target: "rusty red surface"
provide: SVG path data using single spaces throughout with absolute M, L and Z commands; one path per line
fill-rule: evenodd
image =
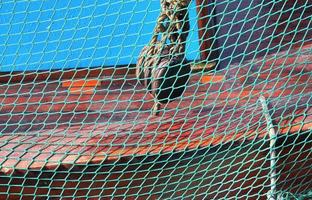
M 275 109 L 273 116 L 275 123 L 280 126 L 279 134 L 295 134 L 301 131 L 311 130 L 312 124 L 311 116 L 312 114 L 311 101 L 312 83 L 310 71 L 305 72 L 304 60 L 311 60 L 311 55 L 304 54 L 299 58 L 296 53 L 297 59 L 289 58 L 272 62 L 268 58 L 265 65 L 259 68 L 260 72 L 247 74 L 244 70 L 232 68 L 231 74 L 235 71 L 234 76 L 227 76 L 223 81 L 199 83 L 202 78 L 200 74 L 193 75 L 183 97 L 167 105 L 159 117 L 150 116 L 153 101 L 143 88 L 137 84 L 133 76 L 120 77 L 113 80 L 106 77 L 94 89 L 94 93 L 70 93 L 68 88 L 62 86 L 62 82 L 50 81 L 18 84 L 0 85 L 0 99 L 1 105 L 0 116 L 0 154 L 1 172 L 8 173 L 15 169 L 21 170 L 26 169 L 54 168 L 60 165 L 80 163 L 95 163 L 107 160 L 117 160 L 123 157 L 158 154 L 176 151 L 180 151 L 235 141 L 258 138 L 266 136 L 266 126 L 258 100 L 260 94 L 264 95 Z M 279 68 L 277 62 L 282 66 L 285 62 L 289 64 Z M 305 49 L 310 49 L 312 45 L 307 45 Z M 250 85 L 250 79 L 255 83 Z

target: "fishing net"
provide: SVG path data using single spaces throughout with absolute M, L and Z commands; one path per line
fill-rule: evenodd
M 0 199 L 167 199 L 312 199 L 312 40 L 312 1 L 286 1 L 277 0 L 251 1 L 174 0 L 82 1 L 24 0 L 16 1 L 0 1 L 0 109 Z

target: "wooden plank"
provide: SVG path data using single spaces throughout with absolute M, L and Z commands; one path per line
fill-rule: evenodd
M 95 87 L 100 85 L 101 84 L 100 80 L 96 79 L 80 80 L 70 79 L 72 80 L 66 80 L 62 81 L 62 87 Z
M 191 65 L 192 74 L 193 73 L 204 72 L 209 71 L 213 71 L 211 70 L 215 69 L 216 65 L 216 62 L 208 62 L 210 63 L 204 62 L 196 62 L 195 64 Z
M 91 87 L 86 89 L 86 94 L 78 88 L 73 88 L 77 95 L 60 92 L 46 94 L 42 93 L 38 93 L 38 95 L 22 96 L 0 97 L 2 104 L 1 111 L 8 114 L 2 114 L 2 121 L 6 119 L 23 118 L 23 116 L 14 114 L 14 113 L 33 112 L 41 113 L 40 116 L 44 116 L 46 112 L 50 112 L 51 116 L 59 112 L 76 112 L 89 110 L 90 111 L 111 111 L 111 107 L 115 107 L 119 110 L 125 110 L 128 108 L 139 110 L 149 110 L 153 102 L 149 95 L 148 97 L 142 87 L 140 92 L 133 93 L 133 90 L 112 92 L 109 90 L 104 92 L 99 87 L 96 91 Z M 262 94 L 267 97 L 273 98 L 282 96 L 293 95 L 312 92 L 312 87 L 307 87 L 306 84 L 298 86 L 294 85 L 287 88 L 284 82 L 281 83 L 272 83 L 275 89 L 274 91 L 267 91 L 267 89 L 271 89 L 271 85 L 264 84 L 260 84 L 255 87 L 247 87 L 227 92 L 222 85 L 218 84 L 213 87 L 206 85 L 200 90 L 201 86 L 196 88 L 190 87 L 185 93 L 183 99 L 171 103 L 166 107 L 170 109 L 177 107 L 181 108 L 184 106 L 191 105 L 195 107 L 199 105 L 220 104 L 235 105 L 239 103 L 244 104 L 247 100 L 250 102 L 254 101 L 248 97 L 256 97 Z M 195 90 L 196 92 L 196 101 L 194 101 Z M 131 97 L 133 101 L 129 102 L 129 97 Z
M 58 197 L 81 195 L 100 195 L 108 197 L 122 195 L 129 197 L 156 198 L 167 198 L 178 198 L 184 195 L 192 195 L 210 194 L 206 198 L 212 199 L 235 198 L 246 195 L 254 196 L 266 198 L 266 194 L 269 189 L 269 181 L 268 177 L 269 169 L 269 161 L 267 158 L 267 146 L 262 143 L 253 146 L 248 143 L 240 144 L 240 148 L 234 145 L 232 147 L 225 145 L 218 147 L 218 151 L 206 149 L 200 151 L 192 151 L 188 153 L 173 153 L 169 156 L 145 157 L 138 157 L 130 161 L 126 160 L 119 162 L 115 162 L 114 165 L 97 164 L 85 165 L 81 164 L 74 167 L 61 167 L 53 170 L 53 171 L 43 168 L 39 171 L 30 171 L 23 175 L 19 173 L 13 173 L 11 177 L 5 176 L 0 180 L 0 192 L 7 193 L 0 196 L 0 198 L 6 198 L 6 194 L 13 198 L 19 199 L 23 195 L 28 194 L 28 197 L 43 195 L 48 196 Z M 279 156 L 277 168 L 280 174 L 279 181 L 279 189 L 299 193 L 312 186 L 311 180 L 310 155 L 311 144 L 301 145 L 293 144 L 290 146 L 279 150 Z M 165 163 L 167 164 L 160 166 L 154 163 Z M 198 187 L 190 189 L 189 185 L 194 185 Z M 53 179 L 44 177 L 50 177 L 53 172 Z M 45 181 L 35 181 L 43 179 Z M 151 195 L 145 197 L 146 194 Z
M 299 98 L 294 94 L 308 94 L 312 91 L 308 75 L 301 78 L 295 77 L 289 83 L 280 78 L 272 79 L 272 85 L 261 83 L 255 88 L 227 88 L 228 80 L 221 80 L 222 75 L 216 80 L 208 76 L 209 83 L 198 83 L 201 78 L 198 74 L 191 77 L 189 85 L 182 98 L 167 105 L 161 116 L 161 120 L 157 117 L 150 117 L 150 109 L 153 103 L 152 98 L 146 94 L 146 90 L 140 85 L 129 82 L 134 77 L 112 81 L 96 86 L 94 93 L 84 94 L 78 91 L 78 95 L 69 93 L 60 83 L 35 83 L 0 86 L 1 93 L 10 95 L 0 95 L 1 109 L 0 128 L 2 133 L 7 134 L 0 136 L 0 153 L 3 173 L 9 173 L 16 169 L 40 169 L 45 166 L 54 169 L 60 162 L 65 166 L 77 163 L 84 164 L 89 162 L 100 163 L 103 159 L 113 161 L 122 158 L 141 155 L 166 153 L 202 147 L 212 146 L 235 141 L 245 141 L 265 137 L 265 122 L 261 117 L 261 111 L 257 110 L 255 105 L 260 93 L 274 101 L 283 98 L 292 98 L 296 105 L 310 105 L 306 98 Z M 311 130 L 311 111 L 297 107 L 294 116 L 292 108 L 285 104 L 274 107 L 278 116 L 275 120 L 281 125 L 280 134 L 295 134 L 301 131 Z M 7 138 L 13 131 L 15 138 Z M 99 83 L 90 81 L 91 85 L 95 85 Z M 70 87 L 79 90 L 83 87 Z M 92 90 L 94 86 L 85 88 Z M 274 84 L 275 90 L 271 90 Z M 253 126 L 245 126 L 249 123 Z M 82 85 L 79 81 L 77 85 Z
M 69 90 L 70 94 L 79 95 L 83 95 L 81 94 L 87 95 L 91 95 L 95 93 L 95 87 L 70 87 Z
M 224 81 L 225 79 L 224 75 L 215 75 L 212 74 L 208 75 L 203 75 L 201 78 L 200 82 L 203 83 L 215 83 Z
M 183 151 L 186 147 L 190 148 L 201 147 L 209 145 L 217 145 L 231 141 L 253 139 L 257 131 L 257 137 L 265 137 L 265 120 L 260 120 L 261 114 L 255 115 L 252 111 L 241 110 L 237 108 L 225 112 L 205 110 L 182 111 L 188 115 L 181 113 L 173 118 L 163 118 L 161 122 L 155 117 L 149 123 L 141 122 L 135 125 L 129 122 L 120 126 L 115 126 L 110 120 L 110 124 L 92 125 L 88 128 L 78 127 L 72 127 L 54 128 L 52 133 L 47 132 L 48 136 L 43 136 L 47 130 L 41 130 L 39 132 L 33 132 L 34 136 L 31 136 L 32 132 L 28 131 L 27 135 L 15 133 L 16 137 L 7 144 L 1 147 L 1 155 L 11 159 L 5 160 L 2 164 L 2 171 L 8 173 L 12 169 L 42 168 L 42 165 L 47 165 L 51 168 L 61 162 L 62 163 L 72 164 L 79 161 L 79 163 L 96 162 L 100 162 L 99 158 L 113 160 L 124 157 L 135 155 L 156 154 L 175 151 Z M 294 126 L 293 123 L 302 124 L 302 120 L 310 120 L 308 119 L 299 117 L 284 125 L 284 129 L 278 132 L 285 133 L 303 131 L 312 128 L 308 123 L 306 126 Z M 192 119 L 192 116 L 198 116 L 199 112 L 202 116 L 209 111 L 210 117 Z M 129 130 L 129 126 L 135 134 L 127 136 L 123 135 L 123 130 Z M 244 128 L 244 124 L 258 124 L 255 128 Z M 230 118 L 233 120 L 221 122 L 217 119 Z M 76 128 L 79 129 L 80 138 L 76 138 Z M 58 135 L 54 132 L 66 132 L 66 135 Z M 22 160 L 18 162 L 16 158 L 22 156 Z M 146 113 L 143 118 L 148 118 L 149 113 Z M 208 121 L 210 122 L 209 128 L 206 127 Z M 101 134 L 106 131 L 107 137 Z M 91 133 L 94 137 L 88 138 Z M 241 118 L 243 112 L 245 117 Z M 185 120 L 185 116 L 190 118 Z M 11 145 L 19 145 L 14 147 Z M 34 157 L 34 153 L 38 155 Z
M 119 110 L 126 110 L 126 108 L 147 110 L 152 106 L 153 102 L 151 98 L 148 98 L 144 92 L 135 94 L 136 97 L 134 102 L 128 102 L 127 99 L 132 94 L 131 92 L 115 93 L 104 93 L 93 90 L 95 89 L 91 87 L 89 88 L 82 88 L 87 91 L 82 91 L 81 88 L 72 88 L 74 93 L 66 94 L 58 94 L 39 96 L 29 96 L 1 98 L 2 106 L 0 111 L 7 113 L 1 115 L 3 121 L 8 116 L 11 120 L 17 117 L 23 118 L 23 116 L 19 116 L 13 113 L 22 113 L 39 112 L 42 117 L 47 111 L 52 115 L 59 112 L 76 112 L 89 110 L 90 111 L 110 111 L 112 107 L 116 107 Z M 285 95 L 295 95 L 304 92 L 312 92 L 312 88 L 304 86 L 286 89 L 282 89 L 271 92 L 266 91 L 265 88 L 261 88 L 261 90 L 259 85 L 255 90 L 238 90 L 231 92 L 216 92 L 211 90 L 201 93 L 203 98 L 197 97 L 196 101 L 193 100 L 194 96 L 194 92 L 189 91 L 184 94 L 184 99 L 181 101 L 177 101 L 170 103 L 167 107 L 168 109 L 190 105 L 196 106 L 201 105 L 218 104 L 222 105 L 226 103 L 228 105 L 234 105 L 240 103 L 244 104 L 247 100 L 252 103 L 252 100 L 245 99 L 248 97 L 256 97 L 262 94 L 267 97 L 273 98 Z M 139 101 L 139 99 L 145 99 L 145 101 Z M 210 92 L 206 97 L 206 92 Z M 122 97 L 118 95 L 124 95 Z
M 112 67 L 103 68 L 101 67 L 89 69 L 75 69 L 61 70 L 47 71 L 27 72 L 16 72 L 10 73 L 0 72 L 0 83 L 4 83 L 8 84 L 17 83 L 40 82 L 44 82 L 50 80 L 59 80 L 68 79 L 85 78 L 107 76 L 124 76 L 136 74 L 135 73 L 134 65 L 126 65 L 128 66 L 118 67 L 120 68 Z
M 213 6 L 208 4 L 208 0 L 196 0 L 196 5 L 198 16 L 198 27 L 199 31 L 198 36 L 199 34 L 200 47 L 201 61 L 206 61 L 214 59 L 218 57 L 218 53 L 214 48 L 216 45 L 214 40 L 213 39 L 215 35 L 215 30 L 208 26 L 212 24 L 213 24 L 213 19 L 208 18 L 209 14 L 213 14 L 215 12 L 212 10 L 208 10 L 212 8 L 212 7 Z

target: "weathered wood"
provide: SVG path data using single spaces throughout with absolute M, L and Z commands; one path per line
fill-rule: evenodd
M 100 67 L 88 69 L 77 69 L 59 70 L 47 71 L 25 72 L 11 72 L 13 73 L 0 72 L 0 83 L 10 83 L 10 84 L 14 83 L 41 82 L 52 80 L 74 79 L 81 78 L 85 78 L 107 76 L 125 76 L 135 74 L 134 66 L 130 65 L 129 66 L 119 67 L 108 67 L 104 68 Z
M 115 162 L 113 166 L 108 163 L 85 165 L 77 165 L 73 167 L 59 167 L 53 170 L 46 168 L 38 170 L 30 170 L 25 174 L 13 173 L 11 177 L 0 178 L 0 192 L 7 193 L 11 199 L 18 199 L 23 195 L 28 194 L 30 198 L 42 195 L 47 195 L 52 198 L 61 197 L 65 198 L 93 196 L 97 200 L 100 196 L 121 198 L 124 194 L 129 198 L 140 197 L 148 199 L 160 199 L 187 196 L 191 198 L 195 196 L 209 199 L 220 198 L 235 198 L 247 195 L 258 198 L 266 199 L 266 193 L 269 189 L 269 180 L 267 176 L 269 172 L 269 162 L 265 142 L 253 146 L 249 143 L 240 144 L 239 148 L 235 145 L 224 145 L 216 150 L 209 148 L 181 153 L 173 153 L 168 155 L 137 157 L 137 159 Z M 280 175 L 278 189 L 299 193 L 311 187 L 311 161 L 310 156 L 311 142 L 304 145 L 292 145 L 278 150 L 280 157 L 277 168 Z M 7 198 L 2 194 L 0 198 Z M 154 163 L 161 163 L 160 166 Z
M 14 72 L 10 73 L 4 72 L 0 72 L 0 84 L 8 84 L 25 83 L 34 82 L 38 83 L 41 82 L 43 83 L 49 81 L 62 80 L 66 81 L 74 79 L 85 79 L 89 78 L 98 79 L 102 82 L 106 82 L 116 81 L 116 79 L 119 79 L 119 82 L 125 78 L 131 76 L 135 74 L 135 70 L 134 66 L 130 65 L 129 66 L 109 67 L 105 67 L 107 68 L 102 67 L 87 69 L 75 69 L 47 71 L 27 72 Z M 205 67 L 201 64 L 194 63 L 191 67 L 192 72 L 204 71 L 213 69 L 215 67 L 215 63 L 209 63 Z M 114 80 L 111 78 L 114 77 Z
M 73 79 L 75 80 L 66 80 L 62 81 L 62 87 L 92 87 L 99 86 L 101 83 L 101 81 L 96 79 L 82 80 L 77 80 Z
M 222 147 L 226 144 L 241 143 L 252 141 L 266 141 L 266 130 L 265 121 L 261 109 L 257 104 L 260 94 L 266 97 L 275 110 L 271 117 L 278 128 L 279 137 L 295 137 L 305 132 L 309 134 L 311 130 L 312 102 L 309 95 L 312 91 L 312 80 L 307 72 L 296 73 L 272 66 L 264 66 L 264 73 L 257 73 L 245 74 L 239 69 L 232 73 L 238 76 L 245 75 L 246 80 L 251 78 L 258 77 L 257 82 L 248 82 L 233 86 L 231 81 L 237 81 L 235 77 L 231 79 L 221 74 L 214 76 L 204 75 L 208 81 L 200 84 L 201 73 L 192 76 L 186 91 L 181 99 L 175 101 L 166 106 L 165 111 L 158 117 L 150 116 L 150 108 L 154 102 L 136 82 L 132 76 L 126 78 L 122 77 L 115 80 L 106 80 L 91 82 L 93 93 L 88 94 L 81 92 L 74 94 L 70 93 L 69 89 L 84 85 L 86 82 L 79 80 L 68 85 L 77 84 L 76 87 L 62 87 L 62 82 L 56 83 L 52 81 L 26 84 L 12 84 L 0 86 L 1 95 L 0 120 L 0 159 L 1 167 L 0 172 L 5 176 L 13 174 L 20 174 L 24 176 L 36 177 L 37 175 L 27 173 L 43 171 L 41 169 L 60 171 L 59 176 L 72 174 L 67 170 L 80 166 L 96 165 L 103 166 L 102 163 L 127 162 L 133 158 L 144 156 L 155 156 L 187 152 L 204 148 Z M 64 194 L 60 188 L 47 191 L 45 186 L 37 190 L 31 185 L 34 178 L 15 186 L 4 186 L 6 179 L 0 179 L 0 191 L 6 190 L 30 194 L 47 194 L 62 195 L 85 194 L 92 185 L 93 178 L 86 173 L 80 178 L 75 177 L 76 173 L 72 173 L 74 182 L 68 182 L 64 187 Z M 247 172 L 243 170 L 236 178 L 245 182 L 237 181 L 231 192 L 221 191 L 215 195 L 237 195 L 235 188 L 247 187 L 254 184 L 252 191 L 257 192 L 262 191 L 266 172 Z M 129 182 L 111 174 L 106 177 L 96 174 L 96 180 L 102 180 L 107 187 L 112 186 L 119 187 L 118 192 L 122 195 L 123 187 L 132 186 Z M 302 178 L 303 172 L 292 174 L 290 168 L 284 167 L 281 178 L 289 183 L 294 180 L 288 180 L 289 174 L 298 178 L 292 183 L 297 183 L 308 179 Z M 59 179 L 50 184 L 54 186 L 65 184 Z M 191 195 L 189 191 L 177 190 L 176 195 L 187 193 Z M 248 163 L 243 162 L 241 166 L 247 169 Z M 244 188 L 241 192 L 249 193 L 250 189 Z M 110 194 L 115 190 L 109 189 L 104 192 Z M 95 190 L 93 194 L 98 194 L 104 190 Z M 72 188 L 80 184 L 79 191 Z M 310 143 L 306 143 L 304 147 L 311 148 Z M 229 180 L 235 179 L 232 175 L 228 175 Z M 158 177 L 157 172 L 149 174 Z M 131 194 L 139 191 L 134 188 Z M 246 182 L 243 178 L 250 177 Z M 120 185 L 111 179 L 119 181 Z M 266 73 L 272 69 L 273 73 Z M 211 183 L 210 179 L 204 183 Z M 223 187 L 230 188 L 230 184 Z M 256 167 L 262 166 L 260 162 Z M 298 167 L 304 166 L 298 163 Z M 287 189 L 286 184 L 282 188 Z M 80 171 L 84 169 L 74 169 Z
M 208 16 L 210 12 L 210 14 L 214 13 L 213 11 L 208 9 L 214 8 L 213 7 L 213 6 L 208 4 L 208 0 L 196 0 L 196 5 L 198 16 L 198 27 L 200 46 L 201 60 L 206 62 L 210 60 L 214 59 L 218 57 L 218 53 L 217 52 L 214 48 L 216 45 L 216 41 L 214 41 L 215 32 L 213 28 L 209 27 L 209 26 L 213 24 L 212 21 L 214 19 L 209 19 Z
M 255 113 L 254 109 L 246 109 L 244 104 L 240 106 L 238 98 L 231 106 L 224 102 L 218 107 L 202 108 L 200 100 L 180 105 L 174 105 L 179 107 L 179 114 L 175 116 L 175 109 L 167 111 L 160 122 L 157 117 L 150 118 L 150 122 L 145 122 L 149 117 L 149 113 L 138 110 L 133 110 L 128 114 L 126 104 L 124 109 L 120 108 L 121 113 L 116 113 L 110 110 L 112 106 L 108 105 L 106 114 L 93 113 L 75 114 L 75 105 L 71 108 L 74 112 L 70 114 L 60 113 L 64 107 L 63 103 L 55 114 L 47 112 L 37 116 L 37 114 L 29 115 L 29 120 L 20 114 L 14 117 L 9 116 L 0 120 L 9 120 L 5 123 L 8 130 L 10 123 L 17 128 L 25 128 L 20 133 L 13 129 L 15 135 L 5 134 L 1 136 L 1 154 L 2 170 L 34 168 L 40 168 L 44 165 L 52 167 L 58 163 L 75 163 L 100 162 L 104 159 L 114 160 L 121 156 L 126 157 L 134 155 L 157 154 L 161 152 L 183 151 L 187 148 L 193 148 L 220 144 L 232 141 L 246 140 L 254 138 L 257 130 L 257 137 L 263 137 L 265 133 L 265 123 L 260 112 Z M 300 116 L 311 116 L 312 109 L 297 112 L 298 118 L 293 118 L 293 109 L 289 111 L 291 121 L 281 121 L 282 128 L 279 133 L 296 133 L 300 131 L 309 130 L 312 126 L 309 118 Z M 287 113 L 283 109 L 283 115 L 275 121 L 288 120 Z M 229 93 L 223 93 L 227 99 L 237 97 Z M 253 128 L 246 128 L 245 124 L 259 124 Z M 142 120 L 137 121 L 133 125 L 132 119 L 137 117 Z M 81 111 L 91 107 L 87 102 Z M 23 156 L 23 161 L 18 161 L 15 157 Z M 42 122 L 49 124 L 51 128 L 43 126 Z M 122 127 L 117 123 L 123 119 Z M 134 135 L 128 134 L 129 129 Z M 12 159 L 4 160 L 5 156 Z M 66 151 L 68 156 L 63 157 Z M 195 107 L 190 110 L 190 105 Z M 252 101 L 244 101 L 249 104 Z M 94 136 L 89 138 L 90 133 Z M 281 94 L 275 96 L 280 98 Z M 51 105 L 46 107 L 51 109 Z M 14 158 L 10 155 L 14 153 Z M 228 119 L 223 121 L 219 119 Z

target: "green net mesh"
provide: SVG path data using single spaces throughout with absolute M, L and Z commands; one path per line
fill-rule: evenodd
M 0 2 L 0 148 L 0 199 L 88 199 L 312 199 L 312 23 L 312 2 L 292 0 L 227 1 L 200 0 L 192 1 L 172 0 L 84 1 L 22 0 L 18 1 L 9 0 Z

